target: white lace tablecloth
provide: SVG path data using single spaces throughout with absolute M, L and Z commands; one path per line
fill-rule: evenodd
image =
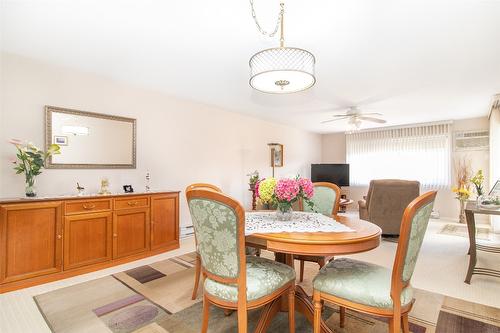
M 319 213 L 297 212 L 293 212 L 293 218 L 289 221 L 278 221 L 275 212 L 246 212 L 245 230 L 245 235 L 250 235 L 256 233 L 270 233 L 293 232 L 353 232 L 354 230 L 336 221 L 332 218 Z

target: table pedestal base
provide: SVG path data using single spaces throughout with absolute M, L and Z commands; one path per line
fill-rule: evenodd
M 255 333 L 265 333 L 271 322 L 278 312 L 288 312 L 288 304 L 287 297 L 283 297 L 277 299 L 263 307 L 259 321 L 255 330 Z M 312 326 L 314 318 L 314 308 L 310 297 L 306 293 L 302 287 L 296 285 L 295 300 L 295 310 L 305 316 Z M 321 333 L 334 333 L 326 324 L 322 319 L 321 326 Z

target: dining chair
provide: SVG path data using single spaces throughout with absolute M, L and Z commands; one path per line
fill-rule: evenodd
M 312 208 L 302 202 L 302 210 L 308 212 L 317 212 L 327 216 L 335 217 L 338 213 L 340 204 L 340 188 L 335 184 L 327 182 L 317 182 L 313 183 L 314 189 L 314 194 L 311 200 L 314 204 Z M 293 258 L 300 261 L 300 282 L 303 282 L 304 270 L 304 261 L 319 263 L 318 264 L 321 268 L 334 257 L 313 256 L 297 255 Z
M 399 241 L 392 270 L 378 265 L 352 259 L 344 258 L 334 260 L 323 267 L 313 281 L 314 325 L 314 333 L 320 333 L 321 308 L 324 300 L 336 304 L 340 307 L 340 327 L 344 328 L 345 320 L 345 309 L 347 308 L 372 315 L 389 318 L 389 333 L 399 333 L 402 327 L 404 333 L 409 333 L 408 313 L 410 312 L 414 302 L 413 293 L 410 282 L 424 237 L 435 200 L 436 191 L 430 191 L 416 198 L 406 207 L 402 218 Z
M 196 300 L 199 287 L 199 283 L 201 274 L 201 263 L 199 254 L 197 248 L 196 250 L 195 273 L 195 280 L 192 295 L 192 300 Z M 222 190 L 218 187 L 214 185 L 207 183 L 194 183 L 192 184 L 187 186 L 185 191 L 186 193 L 190 190 L 197 189 L 202 189 L 209 190 L 217 192 L 222 193 Z
M 206 333 L 208 328 L 209 312 L 210 305 L 215 305 L 224 309 L 237 310 L 238 324 L 238 333 L 247 333 L 247 311 L 262 306 L 288 294 L 289 320 L 289 329 L 291 333 L 295 332 L 294 312 L 295 294 L 295 272 L 292 267 L 265 258 L 245 255 L 245 212 L 240 203 L 226 195 L 211 190 L 193 189 L 187 191 L 186 194 L 195 232 L 198 250 L 200 255 L 202 275 L 204 280 L 203 303 L 203 315 L 201 332 Z

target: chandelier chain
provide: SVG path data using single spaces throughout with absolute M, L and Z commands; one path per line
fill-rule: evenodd
M 278 16 L 274 30 L 270 33 L 264 30 L 261 26 L 257 18 L 254 6 L 254 0 L 248 0 L 250 1 L 252 17 L 253 17 L 255 23 L 257 28 L 261 34 L 270 37 L 274 37 L 278 31 L 281 23 L 284 12 L 283 4 L 282 6 L 281 4 L 281 8 L 279 13 Z

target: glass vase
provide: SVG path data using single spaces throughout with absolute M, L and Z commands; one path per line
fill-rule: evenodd
M 33 177 L 26 177 L 25 188 L 25 193 L 26 197 L 36 197 L 36 193 L 35 178 Z
M 276 214 L 277 220 L 282 221 L 289 221 L 292 219 L 293 211 L 290 203 L 278 203 L 278 208 L 277 206 Z
M 476 206 L 479 208 L 484 200 L 487 200 L 487 196 L 485 195 L 478 195 L 477 199 L 476 200 Z

